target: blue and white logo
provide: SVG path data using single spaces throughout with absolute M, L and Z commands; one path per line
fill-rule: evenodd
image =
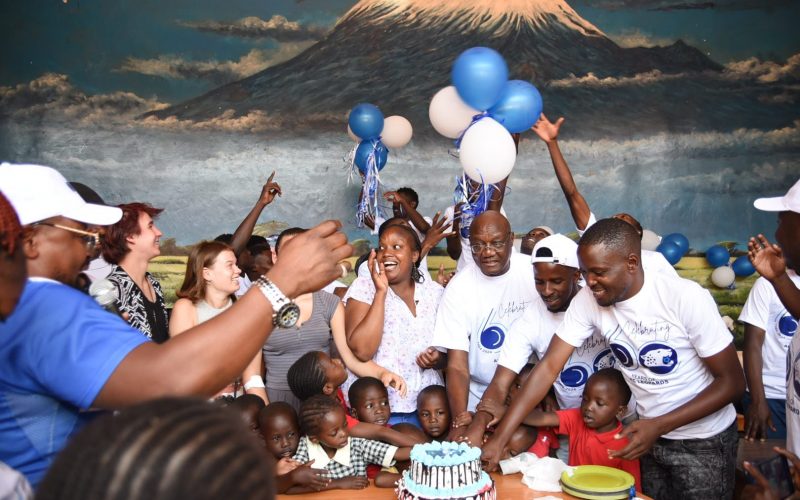
M 570 365 L 563 370 L 560 375 L 560 380 L 563 385 L 573 388 L 583 386 L 587 382 L 589 375 L 589 370 L 583 365 L 578 364 L 574 365 Z
M 491 326 L 480 333 L 480 343 L 485 349 L 492 350 L 496 350 L 501 348 L 505 339 L 505 333 L 501 327 L 497 326 Z
M 617 343 L 611 343 L 610 348 L 616 359 L 621 365 L 629 369 L 635 369 L 638 365 L 637 359 L 632 353 L 627 346 Z
M 609 368 L 613 368 L 616 364 L 616 359 L 610 348 L 602 351 L 595 357 L 593 363 L 594 372 L 604 369 Z
M 677 353 L 674 349 L 667 345 L 659 343 L 651 343 L 642 348 L 639 354 L 639 360 L 642 366 L 657 374 L 665 374 L 673 371 L 677 364 L 678 360 Z
M 790 315 L 786 314 L 778 320 L 777 329 L 779 333 L 785 336 L 791 337 L 797 332 L 798 326 L 798 321 Z

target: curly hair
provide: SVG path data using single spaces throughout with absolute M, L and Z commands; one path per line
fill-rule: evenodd
M 300 413 L 300 425 L 304 434 L 308 436 L 318 436 L 320 432 L 320 424 L 323 418 L 328 414 L 337 410 L 345 411 L 338 401 L 328 396 L 321 394 L 317 394 L 309 398 L 302 403 Z
M 127 237 L 138 235 L 141 231 L 139 225 L 140 214 L 144 213 L 148 215 L 152 218 L 156 218 L 163 210 L 162 208 L 155 208 L 146 203 L 134 202 L 135 203 L 121 204 L 117 206 L 123 211 L 122 218 L 116 223 L 106 228 L 102 245 L 102 252 L 104 260 L 112 264 L 118 264 L 130 251 L 127 241 Z
M 304 401 L 314 395 L 321 394 L 325 385 L 327 378 L 320 361 L 320 355 L 325 353 L 319 351 L 309 351 L 292 364 L 287 373 L 287 381 L 291 391 L 299 400 Z
M 207 500 L 223 498 L 252 499 L 275 498 L 274 464 L 235 413 L 200 399 L 188 398 L 171 398 L 153 401 L 99 417 L 80 432 L 57 457 L 37 491 L 37 499 L 49 500 L 56 499 L 64 500 L 94 498 L 113 500 L 170 500 L 180 498 Z

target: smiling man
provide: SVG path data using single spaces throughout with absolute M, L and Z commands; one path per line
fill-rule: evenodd
M 710 294 L 694 282 L 656 272 L 645 273 L 642 268 L 639 235 L 629 223 L 612 218 L 598 221 L 581 238 L 577 255 L 587 286 L 574 297 L 543 358 L 533 371 L 492 437 L 483 447 L 483 459 L 487 469 L 494 470 L 503 447 L 521 421 L 542 399 L 575 349 L 594 334 L 599 332 L 608 342 L 619 367 L 637 400 L 637 409 L 641 419 L 625 427 L 622 434 L 629 439 L 629 445 L 609 456 L 631 460 L 640 458 L 643 492 L 655 498 L 707 499 L 732 497 L 738 437 L 735 424 L 736 414 L 731 402 L 737 400 L 744 390 L 744 377 L 729 333 Z
M 511 253 L 513 237 L 508 220 L 498 212 L 488 211 L 475 218 L 470 228 L 469 248 L 476 265 L 465 267 L 455 275 L 446 288 L 438 310 L 435 331 L 432 344 L 448 354 L 446 373 L 447 392 L 454 426 L 450 434 L 451 440 L 463 437 L 471 415 L 493 377 L 500 353 L 511 327 L 538 298 L 527 256 Z

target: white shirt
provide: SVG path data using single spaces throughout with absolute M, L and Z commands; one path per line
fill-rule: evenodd
M 680 278 L 671 278 L 660 273 L 645 273 L 645 279 L 641 290 L 631 298 L 608 307 L 599 306 L 588 288 L 582 289 L 572 301 L 556 334 L 569 344 L 578 347 L 596 331 L 606 338 L 617 361 L 616 366 L 622 372 L 636 399 L 638 413 L 642 419 L 654 418 L 670 412 L 690 401 L 714 380 L 702 359 L 717 354 L 730 345 L 732 337 L 718 313 L 717 307 L 710 293 L 692 281 Z M 667 439 L 694 439 L 712 437 L 725 429 L 735 420 L 736 415 L 732 403 L 717 411 L 663 435 Z
M 765 331 L 765 337 L 761 352 L 763 360 L 762 377 L 765 396 L 770 399 L 786 399 L 786 354 L 793 337 L 797 331 L 798 321 L 790 315 L 778 297 L 771 283 L 761 276 L 755 282 L 739 317 L 739 321 L 746 323 Z M 800 288 L 800 277 L 793 271 L 787 268 L 787 273 L 792 281 Z
M 790 344 L 787 356 L 786 391 L 786 416 L 787 438 L 787 449 L 796 454 L 800 454 L 800 335 L 794 335 Z
M 239 298 L 245 294 L 249 289 L 251 287 L 252 283 L 246 273 L 244 275 L 240 276 L 238 280 L 239 282 L 239 286 L 238 290 L 234 293 L 235 297 Z
M 459 238 L 461 242 L 461 253 L 457 261 L 456 271 L 459 271 L 465 267 L 470 266 L 475 264 L 471 251 L 469 239 L 463 237 L 459 234 Z M 444 213 L 444 217 L 449 225 L 447 232 L 452 231 L 452 223 L 454 216 L 454 206 L 448 206 Z M 506 212 L 501 206 L 500 213 L 507 218 Z M 517 249 L 512 246 L 512 254 L 517 253 Z
M 455 349 L 468 352 L 470 379 L 468 408 L 471 412 L 480 400 L 486 388 L 493 378 L 500 352 L 512 326 L 535 301 L 541 301 L 535 289 L 533 270 L 528 257 L 521 254 L 510 255 L 510 268 L 504 275 L 491 277 L 485 276 L 477 265 L 465 267 L 455 275 L 446 288 L 438 312 L 432 344 L 441 350 Z
M 680 277 L 675 269 L 660 252 L 641 249 L 642 267 L 645 272 L 659 272 L 674 277 Z M 586 226 L 583 230 L 577 229 L 579 236 L 582 236 L 589 227 L 597 222 L 595 214 L 590 212 L 590 216 Z

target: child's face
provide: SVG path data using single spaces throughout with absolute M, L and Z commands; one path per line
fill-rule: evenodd
M 240 411 L 241 417 L 251 432 L 258 434 L 260 433 L 260 428 L 259 424 L 258 415 L 260 408 L 253 406 L 248 406 Z
M 515 378 L 509 390 L 505 403 L 506 405 L 510 405 L 516 395 L 522 387 L 527 379 L 531 372 L 530 368 L 526 366 Z
M 299 432 L 296 420 L 289 415 L 280 412 L 269 419 L 261 421 L 261 429 L 267 450 L 277 459 L 285 457 L 291 458 L 296 452 L 299 442 Z
M 349 435 L 344 409 L 340 408 L 336 408 L 323 416 L 320 423 L 318 435 L 310 437 L 312 440 L 328 448 L 337 449 L 343 448 L 347 444 Z
M 320 353 L 319 358 L 320 365 L 326 377 L 327 382 L 335 388 L 337 388 L 343 384 L 347 379 L 347 373 L 341 360 L 337 359 L 333 359 L 323 353 Z
M 449 407 L 447 399 L 438 393 L 433 393 L 427 395 L 421 399 L 417 411 L 421 426 L 424 432 L 433 438 L 437 439 L 448 433 L 451 420 Z
M 381 388 L 370 386 L 360 393 L 357 403 L 352 407 L 359 421 L 383 426 L 387 423 L 390 416 L 390 407 L 387 392 L 385 388 Z
M 585 388 L 581 404 L 581 412 L 586 426 L 599 432 L 606 432 L 613 429 L 617 424 L 617 417 L 623 413 L 625 408 L 616 386 L 603 379 L 590 379 Z

